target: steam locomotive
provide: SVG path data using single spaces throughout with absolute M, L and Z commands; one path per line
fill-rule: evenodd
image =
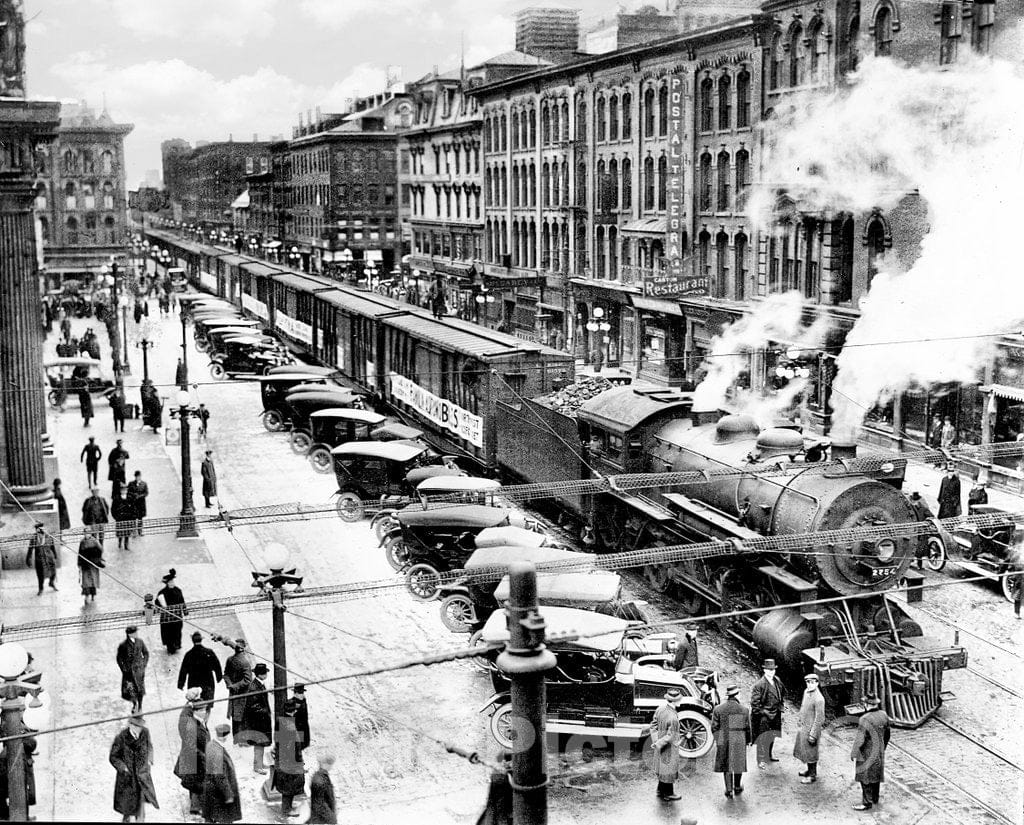
M 900 491 L 905 476 L 906 460 L 871 462 L 863 472 L 856 462 L 821 464 L 826 453 L 791 424 L 763 429 L 750 417 L 693 411 L 691 394 L 672 389 L 626 386 L 610 389 L 583 404 L 574 420 L 533 401 L 498 406 L 499 458 L 504 470 L 531 482 L 627 474 L 750 469 L 752 474 L 707 476 L 704 482 L 672 488 L 609 492 L 563 499 L 560 504 L 581 526 L 581 537 L 599 549 L 623 551 L 716 539 L 732 541 L 740 553 L 713 559 L 647 567 L 644 574 L 655 588 L 677 594 L 690 614 L 753 611 L 721 621 L 722 629 L 751 650 L 775 658 L 796 672 L 815 672 L 831 701 L 852 714 L 862 709 L 864 694 L 878 694 L 894 725 L 917 728 L 943 701 L 942 672 L 966 666 L 967 650 L 923 637 L 922 628 L 885 592 L 918 574 L 909 570 L 917 537 L 884 536 L 874 541 L 839 541 L 783 552 L 743 551 L 745 540 L 914 522 L 913 510 Z M 855 458 L 855 447 L 831 446 L 831 459 Z M 758 613 L 758 607 L 808 604 Z

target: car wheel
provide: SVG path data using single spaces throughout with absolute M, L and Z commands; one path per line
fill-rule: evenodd
M 300 455 L 307 455 L 312 445 L 311 437 L 307 433 L 300 431 L 292 433 L 290 440 L 290 446 L 293 452 Z
M 399 535 L 390 539 L 386 542 L 384 547 L 385 557 L 389 565 L 396 571 L 400 571 L 407 568 L 410 556 L 408 548 L 405 542 Z
M 60 397 L 56 390 L 51 390 L 47 396 L 49 402 L 52 407 L 57 408 L 61 408 Z
M 314 470 L 319 473 L 327 473 L 331 472 L 332 466 L 332 459 L 330 451 L 322 447 L 318 447 L 311 450 L 308 455 L 308 459 Z
M 476 622 L 475 606 L 473 602 L 467 595 L 459 593 L 447 597 L 441 602 L 440 613 L 442 622 L 452 633 L 468 633 Z
M 481 673 L 490 673 L 491 669 L 490 661 L 486 655 L 479 655 L 471 657 L 468 661 Z M 472 648 L 480 643 L 482 636 L 482 630 L 477 630 L 471 634 L 467 645 Z
M 284 426 L 283 416 L 276 410 L 266 410 L 262 416 L 262 423 L 266 430 L 270 432 L 278 432 L 282 430 Z
M 204 339 L 195 339 L 194 344 L 195 348 L 198 352 L 203 353 L 207 352 L 209 350 L 210 346 L 208 341 Z
M 512 703 L 506 703 L 497 708 L 492 714 L 489 721 L 489 727 L 491 735 L 502 748 L 513 749 L 515 735 L 512 720 Z
M 940 571 L 945 567 L 947 560 L 945 545 L 941 538 L 937 536 L 928 537 L 927 546 L 928 553 L 926 563 L 929 569 L 936 572 Z
M 417 563 L 407 570 L 405 577 L 407 588 L 416 600 L 426 602 L 431 601 L 438 596 L 441 582 L 440 572 L 432 565 L 427 563 Z
M 678 714 L 681 743 L 679 749 L 680 755 L 684 758 L 698 758 L 708 753 L 714 744 L 714 740 L 709 719 L 696 711 L 688 710 L 681 710 Z
M 340 494 L 336 503 L 336 511 L 339 517 L 344 521 L 348 523 L 354 523 L 362 520 L 365 513 L 365 508 L 360 498 L 356 493 L 350 492 L 345 492 Z
M 224 380 L 227 376 L 227 372 L 222 364 L 218 363 L 212 363 L 209 368 L 211 376 L 217 381 Z

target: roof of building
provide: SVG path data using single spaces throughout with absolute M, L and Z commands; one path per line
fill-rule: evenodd
M 511 50 L 489 58 L 474 66 L 474 69 L 485 66 L 527 66 L 542 67 L 556 65 L 550 61 L 540 57 L 515 50 Z

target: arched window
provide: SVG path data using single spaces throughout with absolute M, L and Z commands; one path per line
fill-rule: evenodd
M 74 217 L 68 217 L 66 221 L 66 235 L 65 239 L 67 244 L 72 245 L 77 245 L 79 242 L 78 226 L 79 226 L 77 219 Z
M 581 100 L 577 107 L 576 136 L 576 140 L 580 143 L 586 143 L 587 139 L 587 107 L 586 102 Z
M 698 257 L 699 275 L 707 278 L 710 274 L 710 245 L 711 237 L 708 231 L 705 229 L 700 232 L 698 239 Z
M 617 159 L 610 159 L 608 167 L 608 177 L 607 204 L 610 209 L 619 209 L 619 192 L 620 188 L 619 177 L 619 168 Z
M 605 230 L 604 226 L 600 225 L 595 228 L 596 266 L 595 277 L 599 279 L 603 279 L 607 278 L 606 265 L 607 262 L 605 244 Z
M 712 156 L 706 151 L 700 156 L 699 181 L 699 209 L 703 212 L 711 211 L 712 201 Z
M 541 269 L 548 270 L 552 269 L 551 254 L 551 242 L 550 227 L 547 221 L 542 223 L 541 236 Z
M 632 209 L 632 185 L 631 162 L 630 158 L 624 158 L 622 162 L 622 209 L 627 211 Z
M 87 241 L 97 242 L 96 229 L 97 228 L 96 217 L 94 214 L 87 214 L 85 217 L 85 229 L 88 236 L 84 239 Z
M 483 136 L 484 152 L 487 153 L 491 151 L 491 130 L 492 128 L 490 119 L 485 119 L 483 125 Z
M 617 251 L 618 243 L 617 227 L 613 225 L 608 227 L 608 277 L 613 280 L 620 280 L 620 275 L 618 265 L 618 255 Z
M 537 235 L 535 222 L 532 219 L 529 223 L 527 241 L 527 253 L 525 257 L 525 263 L 529 268 L 537 268 Z
M 576 193 L 576 205 L 582 207 L 587 207 L 587 167 L 585 161 L 580 161 L 577 166 Z
M 499 136 L 500 138 L 500 151 L 507 151 L 508 147 L 507 143 L 508 141 L 508 122 L 505 114 L 502 114 L 500 118 Z
M 716 236 L 715 242 L 716 250 L 715 279 L 715 297 L 728 297 L 728 236 L 724 231 L 720 231 Z
M 103 209 L 111 210 L 115 208 L 115 198 L 114 187 L 112 183 L 108 181 L 103 184 Z
M 518 164 L 514 164 L 512 168 L 512 206 L 516 207 L 520 205 L 519 199 L 520 197 L 520 170 Z
M 879 8 L 874 20 L 874 47 L 876 56 L 891 56 L 892 52 L 893 28 L 893 20 L 891 7 L 882 4 Z
M 528 122 L 529 126 L 529 146 L 532 148 L 537 146 L 537 114 L 535 109 L 531 108 L 529 111 L 529 118 Z
M 603 97 L 598 97 L 595 110 L 596 120 L 596 132 L 595 139 L 599 142 L 607 139 L 607 129 L 606 102 Z
M 561 140 L 565 141 L 569 140 L 570 131 L 569 118 L 569 106 L 567 101 L 563 101 L 561 107 Z
M 619 100 L 617 95 L 613 93 L 610 97 L 608 103 L 608 119 L 609 129 L 608 140 L 616 142 L 619 138 Z
M 668 179 L 667 166 L 667 159 L 665 155 L 661 155 L 658 160 L 658 209 L 662 211 L 666 210 L 667 196 L 667 183 Z
M 107 175 L 113 174 L 114 170 L 114 154 L 109 150 L 104 150 L 101 155 L 101 170 L 102 174 Z
M 65 187 L 65 209 L 77 209 L 77 198 L 75 184 L 72 182 L 68 182 Z
M 851 73 L 856 70 L 859 64 L 859 52 L 860 22 L 859 15 L 854 15 L 850 22 L 847 41 L 849 52 L 848 69 Z M 959 19 L 959 3 L 943 3 L 943 9 L 949 6 L 954 6 L 956 9 L 956 14 Z M 940 55 L 940 63 L 947 62 L 953 62 L 955 59 L 955 49 L 954 54 L 951 59 L 943 61 Z
M 44 216 L 40 216 L 39 219 L 40 232 L 42 241 L 45 243 L 50 241 L 50 227 L 48 218 Z
M 520 120 L 518 112 L 513 112 L 511 116 L 511 147 L 513 151 L 519 148 L 520 126 Z
M 621 140 L 627 140 L 631 139 L 632 110 L 631 107 L 631 94 L 627 92 L 623 94 L 621 103 L 622 109 L 622 117 Z
M 500 191 L 500 201 L 502 206 L 508 206 L 508 172 L 505 164 L 502 164 L 499 177 Z
M 508 227 L 506 219 L 502 217 L 498 239 L 499 245 L 499 253 L 501 256 L 505 256 L 509 254 L 508 243 L 509 242 Z
M 804 296 L 817 302 L 819 298 L 819 259 L 818 250 L 820 246 L 819 231 L 819 224 L 814 218 L 805 218 L 802 230 L 804 249 L 803 255 L 805 264 Z
M 744 209 L 746 205 L 747 195 L 747 191 L 749 184 L 749 152 L 745 149 L 741 149 L 736 152 L 734 173 L 735 175 L 735 189 L 736 207 L 737 211 Z
M 512 225 L 512 262 L 514 266 L 521 266 L 521 250 L 520 225 L 518 220 L 513 220 Z
M 116 243 L 116 226 L 114 216 L 106 216 L 104 220 L 104 228 L 105 242 L 108 244 L 112 244 Z
M 772 39 L 769 85 L 769 89 L 778 89 L 782 80 L 782 71 L 784 56 L 781 33 L 776 33 Z
M 490 167 L 486 167 L 484 175 L 484 190 L 487 207 L 488 206 L 494 205 L 493 188 L 493 175 Z
M 607 206 L 605 201 L 606 193 L 606 169 L 604 160 L 602 159 L 597 162 L 596 169 L 596 186 L 595 197 L 596 201 L 595 208 L 597 212 L 604 212 Z
M 850 217 L 836 219 L 832 222 L 833 244 L 833 266 L 835 282 L 833 288 L 833 303 L 846 303 L 852 300 L 853 269 L 854 253 L 854 220 Z
M 644 137 L 653 137 L 655 133 L 655 92 L 653 88 L 649 88 L 644 92 L 643 103 Z
M 529 206 L 534 207 L 537 205 L 537 172 L 535 163 L 531 161 L 529 168 Z
M 713 80 L 709 77 L 701 81 L 700 88 L 700 131 L 709 131 L 713 129 Z
M 718 78 L 718 128 L 725 131 L 731 127 L 731 116 L 732 112 L 731 101 L 731 78 L 729 74 L 724 74 Z
M 548 145 L 551 143 L 551 115 L 550 108 L 546 105 L 542 106 L 541 125 L 541 129 L 542 145 Z
M 35 208 L 41 211 L 47 209 L 48 205 L 47 187 L 46 183 L 39 181 L 35 187 Z
M 822 73 L 827 63 L 827 53 L 828 43 L 824 35 L 824 28 L 820 20 L 812 23 L 808 31 L 808 47 L 809 57 L 808 82 L 817 83 L 823 80 Z
M 804 60 L 805 56 L 803 40 L 803 28 L 797 23 L 791 28 L 789 39 L 790 62 L 789 67 L 789 85 L 793 87 L 801 85 L 804 81 Z
M 541 189 L 542 207 L 546 208 L 550 206 L 550 165 L 546 160 L 541 167 Z
M 873 279 L 879 270 L 880 263 L 885 254 L 886 245 L 885 228 L 881 220 L 873 219 L 867 229 L 867 254 L 868 258 L 867 279 L 868 288 L 870 288 Z
M 668 134 L 668 89 L 666 85 L 662 85 L 659 89 L 658 94 L 658 120 L 659 126 L 658 131 L 659 135 L 664 136 Z
M 730 166 L 730 157 L 727 151 L 723 150 L 717 155 L 717 189 L 716 210 L 719 212 L 729 212 L 730 206 L 731 173 Z
M 736 95 L 736 124 L 737 128 L 746 128 L 750 126 L 750 89 L 751 77 L 749 71 L 744 67 L 737 76 Z
M 748 240 L 746 235 L 742 232 L 737 234 L 734 240 L 734 296 L 736 300 L 743 300 L 745 295 L 745 284 L 747 269 L 747 254 Z
M 561 175 L 561 205 L 569 205 L 569 171 L 568 160 L 562 162 Z
M 95 159 L 91 149 L 84 149 L 82 152 L 82 168 L 84 173 L 95 173 Z
M 644 188 L 644 195 L 643 206 L 644 210 L 653 210 L 655 206 L 655 170 L 654 159 L 649 156 L 644 160 L 643 172 L 644 178 L 643 184 Z

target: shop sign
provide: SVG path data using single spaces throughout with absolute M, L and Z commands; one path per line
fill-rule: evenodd
M 200 284 L 204 287 L 215 293 L 217 290 L 217 280 L 215 276 L 205 271 L 200 270 Z
M 668 82 L 669 110 L 668 115 L 668 161 L 665 263 L 665 270 L 647 277 L 644 284 L 645 294 L 652 297 L 674 297 L 707 294 L 708 281 L 706 277 L 693 278 L 685 273 L 692 272 L 692 261 L 685 256 L 684 239 L 686 227 L 684 197 L 684 173 L 687 141 L 686 128 L 685 81 L 681 75 L 669 75 Z
M 313 343 L 312 336 L 312 327 L 308 324 L 299 321 L 279 311 L 275 313 L 275 326 L 282 332 L 294 340 L 309 344 L 311 347 Z
M 484 284 L 490 289 L 492 288 L 502 290 L 533 286 L 537 285 L 539 277 L 535 275 L 515 277 L 500 277 L 484 275 Z
M 477 447 L 483 447 L 483 419 L 467 411 L 447 400 L 437 396 L 401 375 L 391 373 L 390 378 L 391 392 L 393 399 L 404 403 L 427 419 Z
M 269 315 L 267 307 L 265 303 L 259 301 L 249 294 L 243 293 L 241 296 L 241 304 L 244 309 L 265 320 L 269 320 Z

